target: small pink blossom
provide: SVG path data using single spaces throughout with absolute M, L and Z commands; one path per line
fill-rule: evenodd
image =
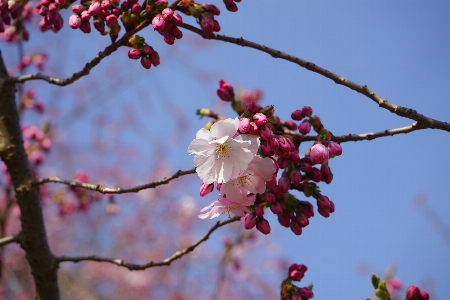
M 153 18 L 152 23 L 153 28 L 157 31 L 161 31 L 163 30 L 165 26 L 165 22 L 163 16 L 160 14 L 158 14 Z
M 332 141 L 328 143 L 327 147 L 330 153 L 331 154 L 335 156 L 340 156 L 342 153 L 342 148 L 339 143 L 333 142 Z
M 242 216 L 250 212 L 247 206 L 253 205 L 255 200 L 255 195 L 250 195 L 245 197 L 244 197 L 238 202 L 223 197 L 216 201 L 212 203 L 208 206 L 203 208 L 200 212 L 204 212 L 210 210 L 207 212 L 198 216 L 198 217 L 202 219 L 210 218 L 211 219 L 219 216 L 220 214 L 227 213 L 230 219 L 230 212 L 237 216 Z

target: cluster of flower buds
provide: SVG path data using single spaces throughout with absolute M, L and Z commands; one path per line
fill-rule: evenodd
M 164 37 L 164 41 L 168 44 L 173 46 L 175 39 L 181 39 L 183 35 L 177 26 L 181 26 L 183 24 L 182 17 L 171 9 L 166 7 L 160 14 L 155 15 L 152 21 L 152 25 L 155 31 L 157 31 Z
M 40 29 L 44 31 L 51 29 L 55 32 L 58 32 L 63 26 L 63 20 L 59 12 L 60 7 L 64 6 L 66 4 L 66 0 L 42 0 L 39 9 L 39 14 L 43 17 L 39 23 Z
M 429 300 L 430 298 L 428 293 L 424 291 L 419 291 L 421 290 L 417 287 L 412 285 L 413 286 L 409 286 L 406 291 L 406 299 L 404 300 Z
M 314 297 L 312 290 L 312 286 L 305 287 L 301 288 L 294 285 L 291 281 L 300 281 L 304 277 L 304 273 L 307 271 L 307 267 L 303 264 L 297 265 L 299 264 L 292 264 L 288 270 L 288 278 L 284 279 L 281 285 L 281 300 L 306 300 L 310 299 Z
M 47 57 L 45 54 L 35 53 L 36 54 L 27 55 L 23 56 L 20 62 L 17 66 L 18 71 L 22 71 L 24 70 L 29 66 L 33 64 L 37 67 L 39 71 L 43 71 L 45 63 L 46 63 Z
M 35 172 L 37 166 L 41 165 L 45 158 L 44 153 L 47 153 L 50 149 L 52 145 L 52 141 L 47 135 L 48 128 L 41 129 L 34 125 L 32 126 L 22 126 L 22 135 L 24 139 L 24 145 L 28 155 L 28 158 Z
M 12 43 L 17 41 L 21 39 L 25 41 L 29 41 L 29 32 L 25 28 L 24 21 L 31 21 L 31 17 L 33 13 L 33 9 L 31 5 L 27 2 L 23 1 L 9 0 L 0 0 L 0 33 L 4 33 L 0 36 L 6 41 Z
M 129 39 L 128 46 L 133 47 L 128 52 L 128 57 L 135 60 L 140 59 L 142 66 L 147 69 L 151 69 L 151 65 L 158 66 L 160 63 L 160 58 L 158 53 L 152 47 L 145 43 L 145 41 L 142 37 L 135 35 Z
M 220 11 L 215 5 L 209 4 L 198 4 L 191 0 L 182 0 L 176 8 L 187 15 L 191 15 L 197 19 L 204 33 L 209 36 L 213 34 L 213 32 L 219 32 L 221 28 L 217 20 L 215 20 L 215 16 L 220 15 Z
M 21 97 L 20 103 L 20 107 L 19 111 L 21 111 L 24 109 L 34 110 L 38 112 L 39 114 L 43 113 L 44 108 L 43 103 L 35 100 L 36 96 L 35 90 L 33 89 L 29 89 L 25 95 Z
M 118 19 L 121 13 L 120 9 L 116 6 L 114 1 L 107 0 L 97 1 L 91 1 L 93 2 L 81 1 L 81 4 L 76 4 L 72 6 L 72 10 L 73 14 L 69 17 L 69 26 L 73 29 L 79 29 L 85 33 L 91 33 L 91 28 L 90 19 L 93 18 L 94 27 L 100 34 L 106 34 L 106 26 L 109 26 L 109 34 L 112 38 L 117 37 L 120 30 L 120 27 L 118 23 Z
M 241 0 L 223 0 L 224 3 L 227 9 L 228 10 L 232 12 L 235 12 L 239 9 L 238 8 L 235 2 L 241 2 Z

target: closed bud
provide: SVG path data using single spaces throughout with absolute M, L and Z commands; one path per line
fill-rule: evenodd
M 112 27 L 118 24 L 117 21 L 117 17 L 113 14 L 106 16 L 106 22 L 107 26 Z
M 80 27 L 81 23 L 82 22 L 80 17 L 76 14 L 74 14 L 69 17 L 69 26 L 73 29 L 78 29 Z
M 164 41 L 169 45 L 173 45 L 175 40 L 175 36 L 168 32 L 164 33 Z
M 165 8 L 161 13 L 164 19 L 166 20 L 170 20 L 172 19 L 174 14 L 173 10 L 169 8 Z
M 311 129 L 311 126 L 309 122 L 305 120 L 305 121 L 302 122 L 298 127 L 299 132 L 303 135 L 305 135 L 309 133 Z
M 282 123 L 283 125 L 284 126 L 290 130 L 297 130 L 298 127 L 296 123 L 292 121 L 286 121 Z
M 421 294 L 422 300 L 429 300 L 429 294 L 426 292 L 425 291 L 421 291 Z
M 154 50 L 153 49 L 152 47 L 146 44 L 143 47 L 143 49 L 144 53 L 148 56 L 150 56 Z
M 283 158 L 279 157 L 277 161 L 277 162 L 279 169 L 285 169 L 287 167 L 288 159 Z
M 291 114 L 291 118 L 296 121 L 299 121 L 304 118 L 304 115 L 303 115 L 301 110 L 296 110 Z
M 239 121 L 239 132 L 244 134 L 248 132 L 250 128 L 250 120 L 247 118 L 241 118 Z
M 77 4 L 72 6 L 72 11 L 77 14 L 79 14 L 85 10 L 84 6 L 82 5 Z
M 258 133 L 258 129 L 259 129 L 257 125 L 253 122 L 250 122 L 250 126 L 249 133 L 255 135 L 259 134 Z M 242 103 L 244 102 L 239 102 Z
M 421 295 L 420 290 L 418 287 L 414 286 L 409 286 L 406 291 L 406 296 L 407 300 L 422 300 L 422 296 Z
M 342 148 L 339 143 L 333 142 L 332 141 L 328 143 L 327 147 L 330 153 L 331 154 L 335 156 L 340 156 L 342 153 Z
M 246 111 L 250 113 L 252 115 L 253 115 L 258 112 L 261 108 L 261 106 L 260 106 L 254 102 L 252 101 L 248 103 L 246 107 Z
M 256 224 L 257 230 L 266 235 L 270 233 L 271 230 L 270 225 L 268 221 L 262 217 L 257 219 L 257 223 Z
M 267 117 L 264 114 L 260 113 L 256 113 L 253 117 L 253 121 L 254 121 L 256 125 L 261 126 L 266 125 L 268 121 Z
M 322 165 L 327 163 L 329 158 L 329 152 L 327 148 L 323 145 L 319 143 L 316 143 L 310 150 L 310 158 L 314 164 L 322 164 Z
M 256 216 L 258 217 L 262 217 L 264 215 L 264 211 L 262 207 L 258 206 L 256 206 L 254 210 Z
M 214 187 L 214 183 L 208 184 L 207 184 L 203 182 L 201 185 L 200 190 L 200 196 L 203 197 L 204 197 L 213 191 Z
M 137 49 L 132 49 L 128 51 L 128 57 L 131 59 L 135 59 L 135 60 L 139 59 L 142 55 L 141 51 Z
M 270 146 L 268 142 L 263 140 L 262 142 L 261 140 L 261 151 L 262 151 L 264 155 L 269 157 L 274 155 L 275 153 L 271 147 Z
M 234 96 L 235 96 L 233 87 L 229 84 L 223 80 L 220 80 L 219 83 L 219 89 L 217 90 L 217 94 L 221 100 L 229 102 L 234 100 Z
M 296 186 L 301 183 L 302 178 L 301 174 L 298 170 L 294 169 L 290 174 L 290 179 L 292 186 Z
M 257 221 L 256 217 L 254 213 L 249 213 L 251 214 L 247 214 L 247 216 L 245 218 L 244 225 L 245 229 L 249 230 L 253 228 L 255 226 Z
M 294 152 L 290 152 L 289 155 L 289 160 L 293 162 L 294 163 L 299 163 L 301 161 L 299 156 L 298 153 Z
M 276 215 L 278 216 L 278 220 L 280 224 L 281 225 L 287 228 L 290 227 L 291 219 L 283 213 Z
M 307 173 L 308 177 L 315 182 L 320 182 L 322 177 L 322 174 L 320 170 L 314 167 L 313 167 L 311 172 Z
M 269 142 L 269 144 L 272 150 L 274 151 L 278 151 L 279 147 L 279 143 L 278 139 L 274 137 L 275 138 L 272 138 Z
M 152 25 L 154 29 L 154 30 L 158 31 L 162 31 L 163 30 L 165 26 L 165 22 L 164 19 L 161 14 L 157 14 L 153 19 L 152 21 Z
M 270 204 L 274 204 L 276 200 L 275 195 L 273 193 L 269 192 L 265 192 L 264 195 L 265 200 Z
M 306 117 L 310 117 L 312 114 L 312 108 L 308 106 L 304 106 L 302 109 L 302 115 L 304 115 Z
M 99 14 L 101 9 L 101 5 L 100 2 L 94 2 L 89 6 L 88 11 L 89 15 L 91 16 L 95 16 Z
M 141 59 L 141 65 L 146 69 L 150 69 L 151 67 L 151 62 L 150 58 L 146 56 L 142 56 Z
M 267 141 L 270 141 L 273 137 L 273 133 L 271 129 L 266 125 L 264 125 L 259 127 L 258 132 L 261 138 Z
M 183 23 L 181 15 L 180 15 L 177 13 L 173 13 L 173 15 L 172 22 L 177 26 L 181 26 Z
M 213 20 L 214 23 L 213 28 L 213 32 L 219 32 L 221 29 L 220 24 L 217 22 L 219 21 Z
M 282 214 L 283 210 L 280 203 L 274 201 L 274 203 L 270 206 L 270 210 L 275 214 L 277 215 Z
M 150 56 L 150 58 L 152 63 L 156 68 L 160 63 L 160 58 L 158 52 L 154 51 L 153 51 Z
M 136 3 L 132 6 L 131 10 L 133 14 L 138 15 L 142 10 L 142 8 L 140 4 L 139 3 Z

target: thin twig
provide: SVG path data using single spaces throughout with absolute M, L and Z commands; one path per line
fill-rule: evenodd
M 104 194 L 112 194 L 135 193 L 145 189 L 154 188 L 160 185 L 167 184 L 171 181 L 182 176 L 195 173 L 195 168 L 190 170 L 184 171 L 179 170 L 174 174 L 170 176 L 166 177 L 161 180 L 138 186 L 130 188 L 117 188 L 105 187 L 99 184 L 95 184 L 85 183 L 60 179 L 59 177 L 52 177 L 46 178 L 38 179 L 33 183 L 38 185 L 51 182 L 64 184 L 74 188 L 82 188 L 90 190 L 97 191 Z
M 130 37 L 150 24 L 150 20 L 145 20 L 135 28 L 126 33 L 117 41 L 106 47 L 103 51 L 98 53 L 94 59 L 87 63 L 82 70 L 65 79 L 62 79 L 49 76 L 40 73 L 23 75 L 18 77 L 12 77 L 6 80 L 9 83 L 23 83 L 27 81 L 34 80 L 43 80 L 49 83 L 54 84 L 60 86 L 65 86 L 71 84 L 82 77 L 88 75 L 92 69 L 102 61 L 106 57 L 110 55 L 122 46 L 126 45 L 127 42 Z
M 182 27 L 199 35 L 206 39 L 223 41 L 236 44 L 245 47 L 249 47 L 269 54 L 275 58 L 280 58 L 294 63 L 306 69 L 319 74 L 334 81 L 336 83 L 347 87 L 366 96 L 375 102 L 381 107 L 399 116 L 417 121 L 424 127 L 435 129 L 439 129 L 450 132 L 450 123 L 439 121 L 425 116 L 412 109 L 396 105 L 388 101 L 375 93 L 366 85 L 359 85 L 341 76 L 331 72 L 313 63 L 269 47 L 246 40 L 242 38 L 236 38 L 214 34 L 210 36 L 205 35 L 202 30 L 188 24 L 183 24 Z
M 56 257 L 56 263 L 58 264 L 62 262 L 72 262 L 76 263 L 82 261 L 91 261 L 104 262 L 114 264 L 126 268 L 131 271 L 136 270 L 143 270 L 154 267 L 164 266 L 168 266 L 174 261 L 193 251 L 197 246 L 206 241 L 213 232 L 217 229 L 223 226 L 241 219 L 237 216 L 224 221 L 218 222 L 205 234 L 198 240 L 193 244 L 181 250 L 176 252 L 169 257 L 159 262 L 150 262 L 146 264 L 136 264 L 128 263 L 120 259 L 114 259 L 96 256 L 77 256 L 73 257 L 67 256 Z
M 0 247 L 2 247 L 8 244 L 13 243 L 19 243 L 20 241 L 20 236 L 18 233 L 17 235 L 13 235 L 1 238 L 0 239 Z

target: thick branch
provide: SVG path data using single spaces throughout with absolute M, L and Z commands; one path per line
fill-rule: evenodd
M 275 49 L 240 38 L 234 38 L 222 35 L 214 34 L 210 36 L 205 35 L 202 30 L 188 24 L 183 24 L 181 27 L 198 34 L 204 38 L 223 41 L 236 44 L 244 47 L 248 47 L 265 52 L 276 58 L 280 58 L 294 63 L 306 69 L 319 74 L 334 81 L 336 83 L 347 87 L 366 96 L 375 102 L 380 106 L 399 116 L 417 121 L 423 126 L 434 129 L 439 129 L 450 132 L 450 123 L 439 121 L 425 116 L 412 109 L 396 105 L 389 102 L 369 89 L 369 87 L 365 85 L 360 85 L 348 80 L 341 76 L 331 72 L 315 64 L 280 51 Z
M 20 245 L 25 251 L 27 260 L 30 265 L 36 288 L 37 298 L 41 300 L 47 299 L 52 300 L 59 299 L 59 294 L 57 278 L 57 269 L 54 263 L 54 257 L 49 247 L 42 212 L 38 187 L 31 184 L 36 180 L 28 163 L 27 154 L 24 148 L 18 113 L 15 101 L 15 86 L 10 83 L 6 83 L 8 75 L 0 52 L 0 156 L 6 165 L 13 184 L 17 200 L 21 213 L 21 225 L 22 231 L 20 237 L 21 241 Z
M 13 243 L 20 243 L 20 236 L 18 235 L 11 235 L 6 237 L 0 238 L 0 247 L 2 247 L 8 244 Z
M 182 171 L 180 170 L 171 176 L 166 177 L 159 181 L 137 186 L 130 188 L 115 188 L 105 187 L 101 185 L 92 184 L 88 183 L 83 183 L 72 181 L 64 180 L 57 177 L 52 177 L 48 178 L 38 179 L 33 183 L 38 185 L 50 182 L 64 184 L 73 187 L 82 188 L 96 191 L 100 192 L 104 194 L 112 194 L 135 193 L 145 189 L 154 188 L 160 185 L 168 184 L 171 181 L 179 177 L 186 175 L 195 173 L 195 169 L 190 169 L 192 170 Z
M 23 83 L 27 81 L 34 80 L 43 80 L 49 83 L 54 84 L 60 86 L 65 86 L 71 84 L 82 77 L 88 75 L 92 69 L 96 66 L 106 57 L 110 55 L 122 46 L 126 45 L 127 42 L 130 37 L 150 24 L 150 21 L 146 20 L 143 22 L 134 29 L 126 33 L 117 41 L 106 47 L 103 51 L 98 53 L 94 59 L 87 63 L 82 70 L 65 79 L 62 79 L 49 76 L 40 73 L 23 75 L 18 77 L 14 77 L 7 79 L 6 83 Z
M 91 261 L 104 262 L 114 264 L 126 268 L 131 271 L 136 270 L 143 270 L 154 267 L 164 266 L 168 266 L 174 261 L 193 251 L 197 246 L 206 241 L 213 232 L 217 229 L 223 226 L 236 221 L 240 220 L 240 217 L 234 217 L 224 221 L 220 222 L 220 221 L 198 240 L 193 244 L 181 250 L 176 252 L 169 257 L 159 262 L 150 262 L 146 264 L 137 264 L 127 263 L 120 259 L 114 259 L 96 256 L 82 256 L 76 257 L 62 256 L 56 258 L 58 264 L 62 262 L 72 262 L 76 263 L 82 261 Z

